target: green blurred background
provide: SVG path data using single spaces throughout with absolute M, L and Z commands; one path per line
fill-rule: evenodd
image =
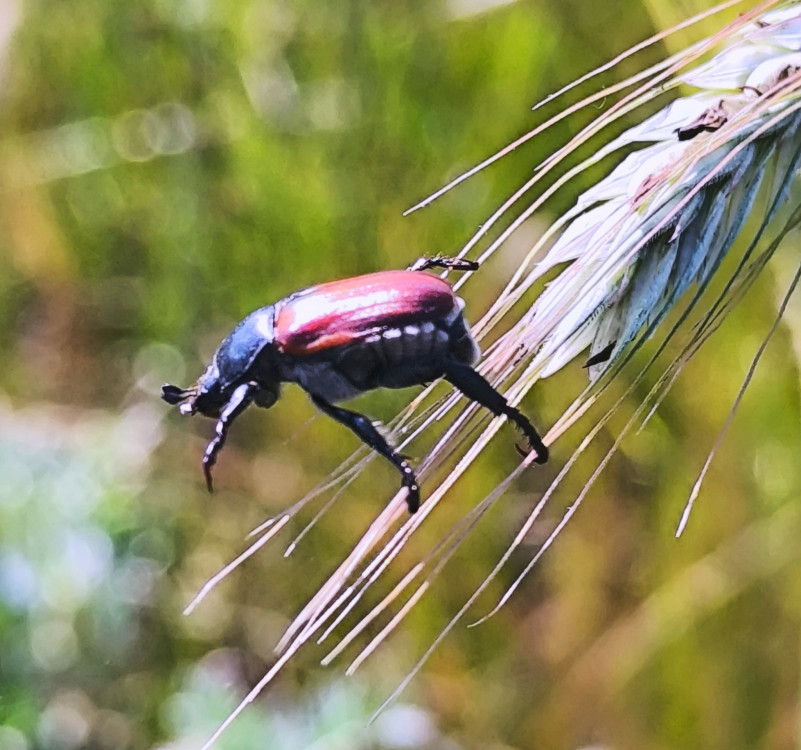
M 453 253 L 508 194 L 593 112 L 542 136 L 422 212 L 403 219 L 402 210 L 540 121 L 528 106 L 622 50 L 712 3 L 446 0 L 408 2 L 149 0 L 2 0 L 0 9 L 0 465 L 0 749 L 196 748 L 270 664 L 280 632 L 394 492 L 398 477 L 375 461 L 288 560 L 282 557 L 291 529 L 245 564 L 189 618 L 180 612 L 203 581 L 241 550 L 249 529 L 301 497 L 352 452 L 356 439 L 315 416 L 304 394 L 290 388 L 274 410 L 243 416 L 217 469 L 218 493 L 206 494 L 197 464 L 212 423 L 181 418 L 157 399 L 161 382 L 192 382 L 221 338 L 242 315 L 313 281 L 403 265 L 422 254 Z M 801 327 L 797 304 L 768 351 L 681 541 L 673 536 L 685 499 L 775 309 L 778 286 L 792 257 L 778 261 L 685 374 L 647 429 L 626 443 L 576 518 L 506 608 L 479 629 L 456 628 L 399 700 L 372 725 L 366 721 L 489 570 L 570 451 L 570 440 L 555 446 L 549 466 L 522 479 L 486 519 L 405 624 L 353 679 L 343 677 L 344 660 L 321 669 L 322 650 L 301 654 L 219 743 L 219 748 L 781 748 L 797 746 L 801 595 L 798 352 Z M 506 430 L 429 524 L 433 541 L 516 465 Z M 464 292 L 476 318 L 551 217 L 548 212 L 524 226 Z M 541 542 L 614 436 L 608 432 L 557 497 L 552 510 L 474 613 L 485 613 Z M 540 387 L 524 406 L 545 429 L 586 382 L 578 362 Z M 605 80 L 616 80 L 720 26 L 714 19 L 628 63 Z M 360 405 L 385 421 L 410 399 L 404 392 L 367 395 Z M 568 206 L 577 193 L 567 192 L 549 211 Z

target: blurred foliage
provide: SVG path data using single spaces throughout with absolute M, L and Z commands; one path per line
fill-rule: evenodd
M 275 410 L 243 416 L 217 471 L 218 494 L 207 496 L 197 463 L 211 424 L 179 420 L 158 401 L 159 383 L 193 380 L 222 335 L 245 313 L 311 282 L 405 264 L 421 254 L 452 253 L 534 166 L 579 127 L 580 118 L 533 142 L 423 212 L 403 219 L 403 209 L 535 124 L 529 105 L 646 36 L 712 3 L 624 0 L 620 3 L 466 0 L 400 2 L 151 0 L 9 0 L 0 7 L 0 343 L 5 354 L 0 389 L 0 748 L 16 749 L 195 747 L 268 667 L 282 629 L 395 489 L 394 473 L 376 461 L 287 560 L 280 540 L 257 554 L 189 618 L 180 612 L 202 582 L 242 548 L 247 530 L 304 494 L 354 448 L 353 438 L 315 416 L 304 396 L 290 389 Z M 681 542 L 672 536 L 686 496 L 775 310 L 774 278 L 763 278 L 639 436 L 628 441 L 580 514 L 510 604 L 480 629 L 455 629 L 398 703 L 368 727 L 366 720 L 487 572 L 570 448 L 556 445 L 550 467 L 523 479 L 484 523 L 403 627 L 353 680 L 302 655 L 220 743 L 221 748 L 435 747 L 784 748 L 796 737 L 801 591 L 796 500 L 801 486 L 798 373 L 801 321 L 795 311 L 771 345 Z M 434 520 L 442 531 L 515 465 L 507 435 L 498 442 Z M 533 221 L 516 234 L 467 295 L 470 310 L 485 307 L 540 227 Z M 585 383 L 578 364 L 553 379 L 525 406 L 543 427 Z M 615 71 L 618 77 L 723 23 L 714 19 Z M 386 420 L 408 399 L 408 392 L 364 396 L 364 410 Z M 498 596 L 527 559 L 520 554 L 491 592 Z M 530 551 L 549 532 L 561 508 L 531 536 Z M 584 478 L 582 471 L 559 496 L 564 507 Z

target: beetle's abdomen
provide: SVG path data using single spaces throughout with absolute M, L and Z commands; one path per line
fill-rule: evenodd
M 394 329 L 401 330 L 407 325 L 418 325 L 428 321 L 439 321 L 455 317 L 462 310 L 450 286 L 442 279 L 426 273 L 414 271 L 386 271 L 328 283 L 306 289 L 287 299 L 277 311 L 275 323 L 275 341 L 283 352 L 298 357 L 305 357 L 359 342 L 378 330 Z

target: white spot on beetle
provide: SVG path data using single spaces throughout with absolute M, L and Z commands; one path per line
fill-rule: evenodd
M 403 332 L 397 329 L 389 329 L 383 333 L 383 344 L 384 351 L 390 363 L 394 364 L 403 360 L 404 357 L 402 340 Z
M 403 346 L 405 358 L 410 359 L 425 353 L 421 346 L 420 336 L 421 332 L 417 325 L 407 325 L 403 331 Z

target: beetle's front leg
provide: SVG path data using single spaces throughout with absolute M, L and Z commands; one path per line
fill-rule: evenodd
M 425 257 L 420 257 L 406 269 L 414 271 L 423 271 L 432 268 L 440 268 L 449 270 L 464 271 L 476 271 L 481 266 L 478 262 L 461 258 L 445 257 L 435 257 L 431 258 Z
M 536 430 L 527 418 L 517 409 L 509 405 L 505 398 L 493 388 L 491 384 L 473 369 L 459 362 L 447 359 L 444 364 L 444 378 L 470 399 L 484 406 L 496 415 L 505 415 L 525 436 L 530 446 L 537 454 L 536 463 L 545 463 L 548 459 L 549 452 Z
M 376 429 L 370 420 L 364 415 L 335 406 L 318 396 L 310 394 L 313 402 L 319 409 L 354 432 L 367 445 L 393 463 L 402 474 L 402 484 L 407 490 L 407 503 L 408 509 L 411 514 L 415 513 L 419 508 L 420 503 L 419 490 L 416 477 L 410 464 L 388 444 L 386 440 Z
M 202 460 L 203 471 L 209 493 L 213 491 L 212 476 L 211 472 L 218 455 L 225 443 L 230 425 L 251 403 L 255 393 L 258 389 L 254 383 L 247 383 L 237 387 L 232 394 L 231 398 L 223 409 L 217 422 L 215 429 L 216 435 L 208 444 Z

